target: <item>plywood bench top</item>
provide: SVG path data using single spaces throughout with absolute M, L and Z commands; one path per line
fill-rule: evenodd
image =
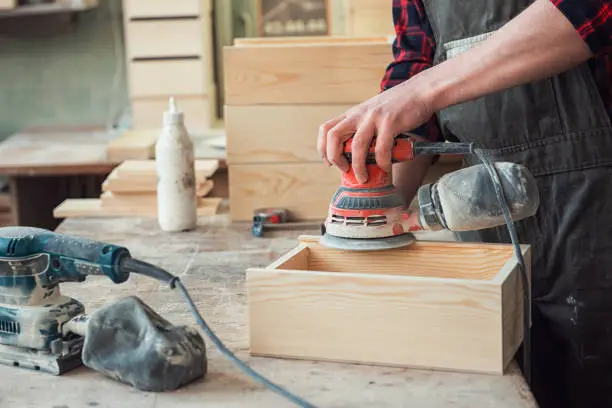
M 438 407 L 465 406 L 483 408 L 532 408 L 537 406 L 515 363 L 505 376 L 470 374 L 344 364 L 248 357 L 247 311 L 244 286 L 245 270 L 249 267 L 263 267 L 296 245 L 299 234 L 317 234 L 317 230 L 279 231 L 269 237 L 258 239 L 252 237 L 248 224 L 230 224 L 227 214 L 201 218 L 197 231 L 170 235 L 160 233 L 155 220 L 142 218 L 68 219 L 58 228 L 60 232 L 127 246 L 134 256 L 159 265 L 180 276 L 194 298 L 201 313 L 228 347 L 257 370 L 319 407 Z M 0 365 L 0 373 L 10 391 L 10 406 L 81 406 L 150 408 L 157 407 L 290 407 L 290 404 L 245 376 L 220 355 L 205 337 L 209 347 L 209 374 L 207 378 L 176 393 L 151 395 L 122 385 L 86 368 L 81 368 L 63 377 L 53 377 Z M 134 293 L 175 324 L 195 324 L 179 294 L 151 280 L 135 276 L 122 285 L 116 285 L 104 278 L 89 278 L 85 283 L 62 286 L 62 293 L 80 299 L 90 312 L 103 304 Z

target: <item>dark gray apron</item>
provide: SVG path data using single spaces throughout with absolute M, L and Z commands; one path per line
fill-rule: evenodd
M 541 195 L 541 206 L 536 217 L 516 223 L 520 242 L 532 244 L 532 291 L 533 301 L 532 322 L 532 389 L 541 407 L 612 408 L 612 126 L 588 65 L 584 64 L 553 78 L 514 88 L 441 110 L 437 116 L 446 139 L 475 142 L 478 147 L 489 149 L 493 160 L 510 161 L 526 165 L 537 178 Z M 425 9 L 434 33 L 436 44 L 435 65 L 451 58 L 483 40 L 530 4 L 528 0 L 425 0 Z M 492 242 L 510 242 L 505 227 L 460 235 L 461 240 Z M 477 157 L 467 157 L 466 165 L 478 163 Z

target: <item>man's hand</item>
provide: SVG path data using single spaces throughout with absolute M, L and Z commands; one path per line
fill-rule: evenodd
M 349 164 L 343 154 L 344 142 L 353 136 L 352 149 L 352 165 L 358 181 L 362 183 L 367 182 L 367 172 L 365 162 L 366 157 L 374 137 L 376 137 L 375 150 L 377 165 L 387 172 L 391 172 L 391 155 L 395 137 L 401 133 L 408 132 L 416 128 L 429 119 L 433 112 L 432 107 L 427 94 L 421 90 L 428 88 L 420 86 L 420 76 L 412 79 L 394 87 L 352 108 L 343 114 L 324 123 L 319 129 L 318 144 L 318 149 L 327 165 L 335 165 L 343 171 L 348 171 Z
M 423 71 L 404 82 L 354 107 L 342 115 L 323 124 L 320 129 L 318 139 L 318 149 L 327 165 L 334 164 L 343 171 L 348 171 L 348 164 L 342 155 L 343 143 L 354 135 L 352 163 L 358 182 L 366 182 L 365 158 L 373 137 L 377 137 L 375 148 L 377 164 L 386 171 L 391 171 L 391 151 L 394 139 L 398 134 L 411 131 L 427 121 L 432 114 L 443 108 L 563 72 L 589 59 L 592 53 L 575 28 L 550 0 L 537 0 L 483 43 L 455 57 Z

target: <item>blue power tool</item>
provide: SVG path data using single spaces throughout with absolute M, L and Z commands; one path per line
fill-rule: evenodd
M 198 312 L 192 299 L 179 279 L 161 268 L 133 258 L 128 250 L 124 247 L 56 233 L 48 230 L 30 227 L 0 227 L 0 363 L 60 375 L 83 364 L 82 355 L 84 341 L 82 325 L 88 321 L 83 304 L 72 298 L 61 295 L 59 285 L 63 282 L 82 282 L 90 275 L 104 275 L 117 284 L 125 282 L 133 272 L 169 284 L 172 289 L 178 288 L 198 324 L 224 356 L 230 360 L 251 378 L 302 407 L 314 406 L 272 382 L 255 371 L 241 361 L 221 342 Z
M 0 363 L 49 372 L 58 375 L 81 365 L 82 336 L 68 332 L 69 325 L 74 325 L 85 312 L 84 305 L 72 298 L 61 295 L 59 285 L 63 282 L 83 282 L 88 275 L 105 275 L 118 284 L 128 280 L 130 271 L 125 262 L 132 259 L 128 250 L 122 247 L 58 234 L 47 230 L 27 227 L 0 227 Z

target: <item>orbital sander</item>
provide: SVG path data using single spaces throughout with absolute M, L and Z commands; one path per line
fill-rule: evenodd
M 409 246 L 416 241 L 414 233 L 421 231 L 435 231 L 443 229 L 453 231 L 470 231 L 502 225 L 507 221 L 503 209 L 499 204 L 499 195 L 495 184 L 491 182 L 491 166 L 484 164 L 475 165 L 444 175 L 435 183 L 421 186 L 417 193 L 418 206 L 416 211 L 409 210 L 404 199 L 393 184 L 392 174 L 386 172 L 377 165 L 374 150 L 375 138 L 366 157 L 368 180 L 362 184 L 358 182 L 351 163 L 353 138 L 344 144 L 344 155 L 349 163 L 349 170 L 342 175 L 342 184 L 331 199 L 328 215 L 323 226 L 324 232 L 320 243 L 327 247 L 342 250 L 382 250 Z M 539 206 L 539 192 L 534 178 L 525 166 L 507 162 L 498 162 L 493 165 L 500 181 L 512 220 L 519 220 L 534 215 Z M 392 164 L 412 160 L 417 156 L 469 154 L 476 152 L 472 143 L 437 143 L 418 141 L 414 136 L 402 134 L 396 138 L 392 152 Z

